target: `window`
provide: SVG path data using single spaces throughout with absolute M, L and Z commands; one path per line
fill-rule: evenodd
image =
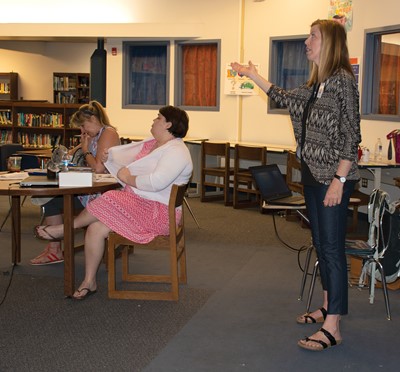
M 165 42 L 123 42 L 124 60 L 124 95 L 123 100 L 124 104 L 124 108 L 158 108 L 167 104 L 168 100 L 169 80 L 169 43 Z
M 175 101 L 176 105 L 186 109 L 195 110 L 219 110 L 220 72 L 220 41 L 203 41 L 181 42 L 177 43 L 176 68 L 176 77 L 177 75 L 175 90 L 176 94 Z
M 269 80 L 281 88 L 288 90 L 299 86 L 305 83 L 309 79 L 310 65 L 305 53 L 305 41 L 308 36 L 293 36 L 295 37 L 275 38 L 270 38 L 270 69 Z M 268 110 L 271 113 L 287 113 L 287 110 L 279 106 L 273 101 L 269 99 Z
M 400 121 L 400 25 L 365 31 L 365 47 L 362 98 L 362 117 L 366 119 Z

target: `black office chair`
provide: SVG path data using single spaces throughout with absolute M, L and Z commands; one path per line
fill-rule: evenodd
M 40 167 L 40 160 L 36 155 L 21 154 L 21 171 L 23 170 L 32 169 L 36 169 Z M 11 213 L 11 206 L 0 227 L 0 232 L 1 232 L 3 228 Z M 26 199 L 26 195 L 22 200 L 21 205 L 23 205 Z
M 40 159 L 36 156 L 35 155 L 21 154 L 21 170 L 34 169 L 40 168 Z
M 11 144 L 4 144 L 0 145 L 0 171 L 7 171 L 7 161 L 10 156 L 18 152 L 23 150 L 23 146 L 21 144 L 13 143 Z

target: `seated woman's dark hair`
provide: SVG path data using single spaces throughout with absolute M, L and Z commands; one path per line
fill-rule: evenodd
M 172 125 L 168 130 L 174 137 L 181 138 L 185 137 L 187 133 L 189 128 L 188 123 L 189 125 L 189 118 L 185 110 L 172 106 L 166 106 L 159 109 L 159 113 L 165 117 L 167 122 L 170 122 Z

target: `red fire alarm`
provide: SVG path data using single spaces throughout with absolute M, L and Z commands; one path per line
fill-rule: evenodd
M 112 50 L 112 55 L 115 56 L 117 55 L 117 48 L 116 47 L 112 47 L 111 52 Z

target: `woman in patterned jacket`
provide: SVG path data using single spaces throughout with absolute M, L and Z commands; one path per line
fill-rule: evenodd
M 169 235 L 168 205 L 172 184 L 187 184 L 192 174 L 193 166 L 189 151 L 182 139 L 187 133 L 189 119 L 186 112 L 176 107 L 166 106 L 159 110 L 158 116 L 154 119 L 151 129 L 152 137 L 142 141 L 113 147 L 104 153 L 103 162 L 112 175 L 116 176 L 119 182 L 124 186 L 123 190 L 114 190 L 106 192 L 88 204 L 84 210 L 74 219 L 74 228 L 81 228 L 87 226 L 85 237 L 85 277 L 78 289 L 73 295 L 74 299 L 81 300 L 96 292 L 96 273 L 104 252 L 104 243 L 110 231 L 114 231 L 123 236 L 138 243 L 146 243 L 152 240 L 156 235 Z M 35 232 L 43 239 L 55 239 L 63 237 L 63 224 L 54 226 L 38 226 Z M 177 218 L 180 218 L 181 211 L 177 210 Z
M 348 295 L 347 266 L 345 252 L 345 240 L 348 204 L 350 196 L 359 177 L 357 163 L 357 153 L 358 145 L 361 141 L 360 128 L 359 95 L 354 75 L 350 63 L 345 30 L 343 26 L 333 20 L 316 20 L 311 26 L 310 34 L 305 42 L 307 59 L 312 62 L 312 70 L 308 82 L 296 89 L 286 91 L 272 84 L 262 77 L 250 61 L 248 66 L 232 63 L 232 68 L 240 74 L 250 77 L 271 99 L 288 108 L 293 126 L 297 145 L 297 153 L 302 165 L 302 179 L 306 204 L 311 226 L 313 243 L 317 252 L 323 292 L 323 303 L 321 308 L 298 317 L 297 322 L 301 324 L 322 323 L 322 327 L 311 336 L 297 341 L 300 347 L 314 351 L 319 351 L 341 343 L 340 318 L 348 312 Z

